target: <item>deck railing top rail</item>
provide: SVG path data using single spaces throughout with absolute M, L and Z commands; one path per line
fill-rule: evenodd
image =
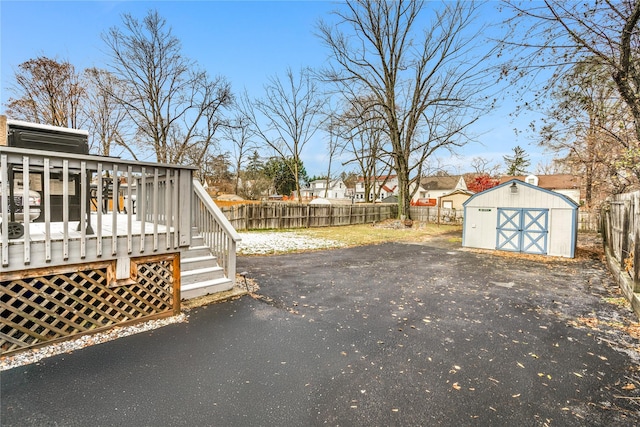
M 0 146 L 0 264 L 3 271 L 14 271 L 31 268 L 48 267 L 61 264 L 84 263 L 108 259 L 122 260 L 123 269 L 121 274 L 126 274 L 126 259 L 135 256 L 173 252 L 191 244 L 191 229 L 192 167 L 132 161 L 109 157 Z
M 58 152 L 33 149 L 29 149 L 5 146 L 0 145 L 0 153 L 9 155 L 9 160 L 21 159 L 23 155 L 36 158 L 45 157 L 70 160 L 73 163 L 78 163 L 81 161 L 85 161 L 89 163 L 97 163 L 101 162 L 114 163 L 124 166 L 132 166 L 134 169 L 156 167 L 175 169 L 195 170 L 196 167 L 179 165 L 148 162 L 143 162 L 135 160 L 128 160 L 115 157 L 92 155 L 86 155 L 70 153 L 62 153 Z

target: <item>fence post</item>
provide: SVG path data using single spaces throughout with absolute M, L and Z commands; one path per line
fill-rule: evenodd
M 634 238 L 633 258 L 633 269 L 632 274 L 633 274 L 632 278 L 633 282 L 633 292 L 640 292 L 640 258 L 639 260 L 640 254 L 640 230 L 636 230 Z
M 629 204 L 626 200 L 624 204 L 623 219 L 623 224 L 621 238 L 621 249 L 619 262 L 621 270 L 625 270 L 625 262 L 629 254 L 629 224 L 630 220 L 629 215 Z

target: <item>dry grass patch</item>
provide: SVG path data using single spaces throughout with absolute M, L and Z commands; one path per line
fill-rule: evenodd
M 411 228 L 405 227 L 393 227 L 390 222 L 384 222 L 376 225 L 367 224 L 347 226 L 314 228 L 299 230 L 295 230 L 300 234 L 311 237 L 336 241 L 344 244 L 347 246 L 355 246 L 376 244 L 388 242 L 423 242 L 438 236 L 454 233 L 461 233 L 462 227 L 458 226 L 430 224 L 420 224 L 414 223 Z M 457 242 L 461 241 L 461 237 L 456 235 L 450 238 Z

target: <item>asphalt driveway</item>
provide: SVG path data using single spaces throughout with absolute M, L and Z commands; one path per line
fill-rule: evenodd
M 639 342 L 620 330 L 634 320 L 630 310 L 612 303 L 620 301 L 613 282 L 598 259 L 564 260 L 506 256 L 460 249 L 459 244 L 443 239 L 422 244 L 389 244 L 286 255 L 239 257 L 238 268 L 259 283 L 259 294 L 191 311 L 188 323 L 177 324 L 44 360 L 38 364 L 5 371 L 1 377 L 1 425 L 81 425 L 296 426 L 335 425 L 345 426 L 518 425 L 607 426 L 640 424 L 640 382 L 637 371 Z

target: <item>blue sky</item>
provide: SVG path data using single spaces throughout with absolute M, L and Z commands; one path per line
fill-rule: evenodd
M 250 96 L 261 96 L 263 86 L 269 77 L 276 74 L 283 75 L 288 67 L 295 71 L 304 66 L 318 68 L 326 61 L 328 52 L 314 33 L 317 21 L 322 18 L 327 19 L 336 6 L 334 2 L 312 1 L 95 1 L 14 1 L 1 0 L 0 8 L 0 111 L 4 112 L 5 104 L 10 95 L 7 90 L 13 79 L 14 71 L 19 64 L 37 56 L 44 56 L 67 60 L 79 70 L 93 66 L 102 67 L 105 56 L 101 33 L 121 24 L 122 13 L 130 13 L 141 20 L 149 9 L 156 9 L 171 27 L 174 35 L 181 40 L 184 54 L 197 62 L 212 75 L 222 75 L 231 82 L 233 91 L 238 94 L 246 89 Z M 475 124 L 472 130 L 478 137 L 479 142 L 473 142 L 458 150 L 458 157 L 452 157 L 447 153 L 439 153 L 440 163 L 454 173 L 470 172 L 469 162 L 472 157 L 482 156 L 496 163 L 502 163 L 502 156 L 511 154 L 513 146 L 520 145 L 530 156 L 533 172 L 539 162 L 548 163 L 550 158 L 541 156 L 542 150 L 533 144 L 526 129 L 532 117 L 524 115 L 514 120 L 509 115 L 514 109 L 512 101 L 506 99 L 501 107 Z M 320 175 L 325 173 L 327 159 L 324 139 L 320 136 L 310 142 L 303 153 L 303 160 L 309 175 Z M 482 19 L 491 21 L 501 18 L 490 2 Z M 514 128 L 525 131 L 517 134 Z

